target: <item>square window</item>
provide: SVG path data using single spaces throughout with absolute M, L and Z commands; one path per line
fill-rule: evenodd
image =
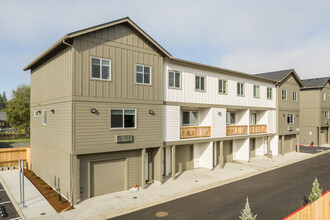
M 92 75 L 92 79 L 96 79 L 111 80 L 111 62 L 109 59 L 93 58 L 92 59 L 92 69 L 91 67 Z
M 227 112 L 226 117 L 226 123 L 227 125 L 236 124 L 236 113 L 234 112 Z
M 182 114 L 183 116 L 182 121 L 182 125 L 187 126 L 197 125 L 198 123 L 198 117 L 197 119 L 198 112 L 196 111 L 183 111 Z
M 195 87 L 196 91 L 205 91 L 205 77 L 203 76 L 195 76 Z
M 136 83 L 141 84 L 145 84 L 150 85 L 151 83 L 151 67 L 142 65 L 136 65 Z
M 170 71 L 169 74 L 169 88 L 175 88 L 179 89 L 180 88 L 181 74 L 180 72 Z
M 136 126 L 136 110 L 132 109 L 111 109 L 111 128 L 135 128 Z

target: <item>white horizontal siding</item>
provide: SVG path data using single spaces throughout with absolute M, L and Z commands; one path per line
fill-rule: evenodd
M 212 108 L 212 119 L 211 136 L 214 137 L 225 137 L 226 135 L 226 109 L 224 108 Z
M 231 105 L 244 106 L 267 107 L 275 108 L 276 94 L 276 89 L 274 84 L 235 76 L 229 74 L 213 72 L 195 68 L 193 68 L 182 65 L 175 64 L 170 61 L 164 61 L 164 101 L 181 102 L 212 104 Z M 168 89 L 168 70 L 175 70 L 181 72 L 181 89 Z M 206 92 L 195 92 L 195 74 L 206 76 Z M 218 78 L 227 80 L 228 84 L 228 95 L 218 94 Z M 241 97 L 237 95 L 237 82 L 245 82 L 245 96 Z M 253 85 L 260 85 L 260 98 L 253 98 Z M 273 100 L 267 100 L 267 87 L 273 88 Z

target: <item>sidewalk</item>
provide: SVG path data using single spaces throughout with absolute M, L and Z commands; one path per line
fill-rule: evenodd
M 265 157 L 252 157 L 250 162 L 241 162 L 237 161 L 232 163 L 227 163 L 224 169 L 217 167 L 213 170 L 201 168 L 185 172 L 177 175 L 177 179 L 173 181 L 171 178 L 165 179 L 163 184 L 154 183 L 144 190 L 140 188 L 140 192 L 123 191 L 95 197 L 84 201 L 75 206 L 75 209 L 67 212 L 56 214 L 52 216 L 42 217 L 39 219 L 106 219 L 145 208 L 169 201 L 192 194 L 219 186 L 280 167 L 313 157 L 327 152 L 325 152 L 315 155 L 292 152 L 283 156 L 275 157 L 272 159 Z
M 48 202 L 34 186 L 26 177 L 24 177 L 25 195 L 25 208 L 20 203 L 19 207 L 26 219 L 38 219 L 43 213 L 46 218 L 50 215 L 56 214 L 56 212 Z M 0 175 L 12 195 L 16 201 L 17 204 L 20 202 L 19 179 L 19 172 L 16 168 L 15 170 L 0 171 Z

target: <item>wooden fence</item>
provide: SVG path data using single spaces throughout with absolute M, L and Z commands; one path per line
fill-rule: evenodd
M 308 205 L 304 206 L 284 219 L 287 220 L 330 220 L 330 190 L 327 191 L 327 192 L 323 194 L 321 198 L 320 198 L 314 202 Z
M 0 149 L 0 168 L 3 167 L 17 167 L 18 165 L 18 159 L 20 159 L 24 161 L 24 165 L 25 167 L 27 161 L 29 169 L 31 164 L 30 161 L 30 148 L 28 147 L 20 147 L 18 148 L 8 148 Z

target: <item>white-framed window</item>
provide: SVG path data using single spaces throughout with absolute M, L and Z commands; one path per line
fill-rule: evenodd
M 176 71 L 169 71 L 169 88 L 173 88 L 180 89 L 181 87 L 181 73 Z
M 110 127 L 113 128 L 136 128 L 136 109 L 111 109 L 110 112 L 110 118 L 111 116 L 110 123 Z
M 47 112 L 48 111 L 44 110 L 42 112 L 42 123 L 43 125 L 47 125 Z
M 195 87 L 196 91 L 205 91 L 205 76 L 200 76 L 196 75 L 195 78 Z
M 91 77 L 92 79 L 111 80 L 111 60 L 107 59 L 91 57 Z
M 227 80 L 225 80 L 219 79 L 218 84 L 218 92 L 222 94 L 227 94 Z
M 256 113 L 252 113 L 251 116 L 251 125 L 256 125 L 256 120 L 257 116 Z
M 294 124 L 294 114 L 287 114 L 287 124 Z
M 237 95 L 242 96 L 244 96 L 244 92 L 245 94 L 244 89 L 244 83 L 239 83 L 238 81 L 237 86 Z
M 272 99 L 272 88 L 267 88 L 267 99 Z
M 226 123 L 227 125 L 236 124 L 236 113 L 234 112 L 227 112 L 226 117 Z
M 293 101 L 297 102 L 298 98 L 297 96 L 297 92 L 295 91 L 293 91 Z
M 322 100 L 325 101 L 326 101 L 326 93 L 322 93 Z
M 197 125 L 198 123 L 198 111 L 193 111 L 194 110 L 190 111 L 183 111 L 182 114 L 182 125 L 184 126 L 188 126 Z
M 329 115 L 329 111 L 325 111 L 325 119 L 329 119 L 330 118 Z
M 137 64 L 136 67 L 136 83 L 140 84 L 144 84 L 151 85 L 151 68 L 150 66 L 140 65 Z
M 34 113 L 34 117 L 39 117 L 39 110 L 35 110 Z
M 254 85 L 253 88 L 253 94 L 254 98 L 260 98 L 260 86 L 258 85 Z
M 281 96 L 282 100 L 287 100 L 287 90 L 282 90 L 282 98 Z

